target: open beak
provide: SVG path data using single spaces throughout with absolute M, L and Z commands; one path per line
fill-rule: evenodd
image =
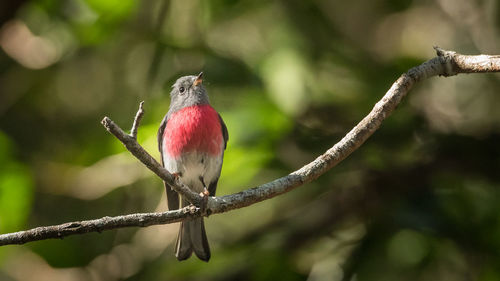
M 193 83 L 194 86 L 198 86 L 198 85 L 202 84 L 203 80 L 203 72 L 200 72 L 200 73 L 197 77 Z

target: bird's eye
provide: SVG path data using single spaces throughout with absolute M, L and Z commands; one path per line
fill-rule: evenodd
M 185 89 L 184 87 L 180 87 L 179 89 L 180 93 L 182 93 L 186 90 Z

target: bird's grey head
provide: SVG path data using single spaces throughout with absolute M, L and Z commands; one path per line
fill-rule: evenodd
M 209 102 L 208 96 L 205 88 L 202 83 L 203 79 L 203 71 L 198 75 L 184 76 L 178 79 L 177 80 L 172 87 L 171 95 L 170 112 L 172 113 L 177 111 L 185 107 L 189 107 L 190 106 L 208 104 Z

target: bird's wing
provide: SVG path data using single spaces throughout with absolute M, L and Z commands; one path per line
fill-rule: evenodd
M 228 131 L 226 126 L 220 114 L 218 114 L 219 120 L 221 125 L 222 131 L 224 142 L 224 149 L 226 149 L 228 140 L 229 138 Z
M 165 186 L 169 210 L 174 210 L 179 209 L 179 197 L 178 193 L 174 190 L 173 190 L 171 186 L 164 182 L 164 186 Z M 161 158 L 161 163 L 164 168 L 165 164 L 164 166 L 163 151 L 163 134 L 170 116 L 170 114 L 167 114 L 162 121 L 157 134 L 158 146 L 160 152 Z
M 224 141 L 224 149 L 226 149 L 229 137 L 227 128 L 220 114 L 218 114 L 219 120 L 221 125 L 222 133 Z M 217 185 L 219 177 L 218 176 L 215 180 L 210 183 L 208 189 L 210 196 L 215 196 Z M 222 158 L 223 156 L 223 152 L 221 156 Z

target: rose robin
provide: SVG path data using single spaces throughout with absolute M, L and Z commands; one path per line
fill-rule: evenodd
M 158 143 L 163 166 L 183 183 L 195 192 L 215 196 L 216 189 L 222 166 L 224 152 L 228 139 L 228 132 L 226 126 L 221 117 L 210 105 L 208 95 L 203 83 L 203 72 L 196 76 L 185 76 L 178 79 L 172 87 L 170 107 L 161 124 L 158 133 Z M 175 254 L 178 260 L 184 260 L 190 257 L 193 251 L 200 260 L 206 261 L 210 260 L 210 250 L 205 230 L 203 217 L 192 220 L 181 222 L 180 228 L 175 247 Z M 184 199 L 165 182 L 169 210 L 173 210 L 186 206 L 190 203 Z

